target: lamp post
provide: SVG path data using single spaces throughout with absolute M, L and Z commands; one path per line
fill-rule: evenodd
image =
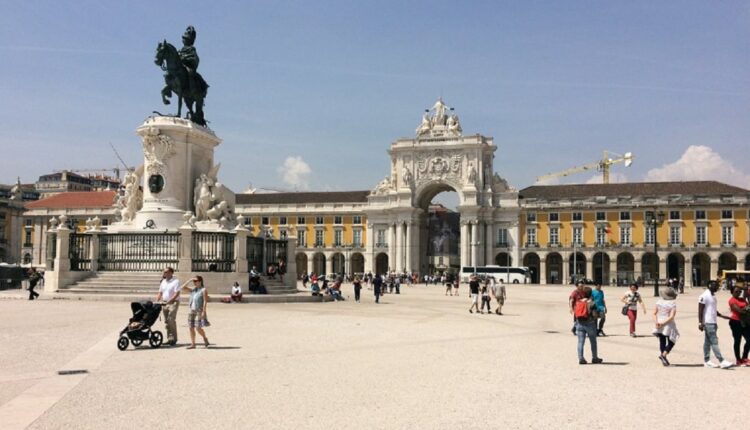
M 659 297 L 659 263 L 657 237 L 657 228 L 663 224 L 665 216 L 664 211 L 657 211 L 659 212 L 653 211 L 647 211 L 645 215 L 645 222 L 647 227 L 652 229 L 653 233 L 653 238 L 654 254 L 656 258 L 656 275 L 654 283 L 654 297 Z

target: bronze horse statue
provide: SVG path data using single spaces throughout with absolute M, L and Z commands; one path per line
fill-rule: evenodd
M 189 81 L 190 77 L 186 68 L 183 64 L 178 51 L 173 45 L 164 40 L 157 45 L 155 62 L 164 72 L 165 86 L 161 92 L 164 105 L 169 105 L 173 92 L 178 96 L 178 106 L 177 117 L 181 117 L 181 111 L 183 100 L 188 112 L 186 118 L 202 126 L 206 125 L 203 110 L 204 100 L 207 94 L 208 85 L 199 73 L 195 72 L 193 86 Z

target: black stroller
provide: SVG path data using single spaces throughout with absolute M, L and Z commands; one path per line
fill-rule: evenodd
M 155 304 L 150 301 L 145 302 L 131 302 L 131 308 L 133 316 L 129 321 L 128 325 L 121 331 L 117 344 L 119 350 L 124 351 L 128 346 L 131 341 L 134 347 L 140 346 L 147 339 L 151 347 L 156 348 L 161 346 L 163 341 L 163 334 L 159 331 L 152 331 L 151 328 L 158 318 L 162 308 L 161 304 Z

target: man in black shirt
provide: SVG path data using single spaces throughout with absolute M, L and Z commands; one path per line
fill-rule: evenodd
M 480 285 L 478 280 L 476 276 L 472 276 L 469 283 L 470 295 L 472 305 L 468 311 L 472 314 L 475 309 L 479 314 L 479 289 Z

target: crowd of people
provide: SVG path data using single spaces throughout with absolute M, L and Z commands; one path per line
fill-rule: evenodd
M 698 297 L 698 330 L 704 333 L 703 354 L 704 367 L 725 369 L 735 366 L 750 366 L 748 355 L 750 351 L 750 285 L 735 285 L 727 305 L 729 315 L 721 314 L 716 294 L 720 286 L 717 281 L 710 281 L 707 289 Z M 606 336 L 603 330 L 607 312 L 606 302 L 600 285 L 596 285 L 594 289 L 579 282 L 569 296 L 569 311 L 573 318 L 572 332 L 578 337 L 577 351 L 580 364 L 588 364 L 584 352 L 585 343 L 588 338 L 591 353 L 591 363 L 600 363 L 604 361 L 599 355 L 597 337 Z M 679 283 L 671 283 L 661 289 L 653 311 L 653 328 L 651 334 L 657 338 L 659 345 L 659 353 L 658 358 L 663 366 L 670 366 L 669 355 L 679 340 L 680 334 L 677 325 L 677 299 L 681 291 Z M 637 337 L 635 329 L 639 306 L 645 316 L 647 311 L 643 300 L 639 292 L 639 285 L 634 283 L 620 300 L 623 304 L 622 313 L 629 321 L 629 333 L 631 337 Z M 734 362 L 725 359 L 720 350 L 718 336 L 718 319 L 728 319 L 733 341 Z M 711 361 L 711 353 L 715 358 L 717 362 Z

